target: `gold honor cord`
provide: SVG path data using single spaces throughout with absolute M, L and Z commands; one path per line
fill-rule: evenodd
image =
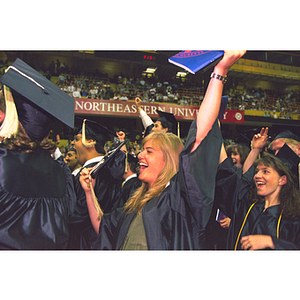
M 278 220 L 277 229 L 277 239 L 279 239 L 279 228 L 282 216 L 282 209 Z
M 255 201 L 250 207 L 248 210 L 248 211 L 245 217 L 242 225 L 237 238 L 234 250 L 238 249 L 237 248 L 237 245 L 242 231 L 248 216 L 253 206 L 255 205 L 257 201 Z
M 256 200 L 250 207 L 248 210 L 248 211 L 245 217 L 242 225 L 237 238 L 234 250 L 236 251 L 238 242 L 242 231 L 248 216 L 250 212 L 253 207 L 257 202 Z M 278 220 L 277 229 L 277 239 L 279 239 L 279 229 L 282 216 L 282 211 L 281 209 L 281 213 Z

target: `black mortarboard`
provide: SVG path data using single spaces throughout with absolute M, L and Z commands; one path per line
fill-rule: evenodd
M 126 141 L 122 141 L 118 146 L 107 153 L 101 161 L 94 166 L 90 173 L 90 174 L 92 178 L 96 178 L 97 173 L 115 156 L 119 151 L 121 151 L 122 146 L 126 144 Z M 124 171 L 125 169 L 125 163 L 124 165 Z M 125 153 L 124 154 L 125 156 Z
M 245 147 L 249 150 L 251 149 L 251 139 L 246 136 L 246 134 L 242 133 L 236 138 L 236 143 L 241 145 Z
M 173 133 L 177 135 L 177 127 L 178 123 L 174 115 L 175 114 L 165 112 L 158 110 L 157 111 L 160 117 L 156 120 L 158 121 L 165 122 L 167 125 L 169 130 L 168 131 Z
M 286 130 L 282 132 L 277 135 L 274 139 L 275 140 L 282 138 L 288 138 L 293 139 L 299 142 L 300 142 L 300 137 L 295 134 L 289 130 Z
M 82 134 L 83 134 L 83 129 L 85 126 L 85 135 L 86 139 L 91 139 L 97 142 L 98 146 L 97 145 L 97 151 L 100 153 L 105 153 L 104 148 L 106 141 L 110 139 L 109 135 L 114 135 L 115 137 L 115 133 L 99 123 L 91 120 L 83 119 L 83 123 L 82 129 L 77 133 Z M 78 119 L 82 119 L 82 118 L 79 117 Z M 100 152 L 100 148 L 101 146 L 101 150 Z M 84 144 L 84 139 L 83 142 Z
M 45 137 L 46 137 L 55 119 L 60 121 L 73 129 L 74 123 L 74 115 L 75 103 L 74 99 L 34 69 L 18 58 L 5 72 L 0 81 L 3 85 L 8 86 L 11 90 L 18 113 L 19 120 L 30 138 L 35 141 L 40 141 Z
M 147 136 L 147 135 L 151 133 L 152 129 L 154 126 L 154 124 L 150 124 L 152 125 L 147 126 L 144 133 L 143 138 Z
M 276 155 L 276 157 L 280 159 L 289 169 L 296 177 L 297 179 L 297 187 L 299 187 L 299 169 L 300 157 L 286 144 L 284 144 L 280 149 Z
M 142 139 L 142 132 L 138 130 L 134 130 L 130 132 L 130 138 L 132 142 L 138 141 L 136 142 L 140 143 Z

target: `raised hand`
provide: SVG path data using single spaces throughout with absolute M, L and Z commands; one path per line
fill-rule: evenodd
M 254 135 L 252 139 L 251 146 L 252 144 L 252 149 L 259 149 L 260 151 L 267 145 L 268 133 L 268 127 L 261 129 L 260 133 Z
M 138 97 L 136 97 L 135 100 L 136 105 L 138 109 L 141 109 L 141 106 L 140 106 L 142 102 L 142 100 Z

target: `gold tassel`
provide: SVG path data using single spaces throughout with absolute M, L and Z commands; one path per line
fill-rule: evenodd
M 12 94 L 10 90 L 7 86 L 4 85 L 4 93 L 6 109 L 5 112 L 5 118 L 0 127 L 0 137 L 5 138 L 9 138 L 14 137 L 17 135 L 19 128 L 19 123 L 18 116 L 16 108 Z
M 88 120 L 86 119 L 83 120 L 82 131 L 82 144 L 86 147 L 88 148 L 93 147 L 96 143 L 96 141 L 88 142 L 86 140 L 85 124 L 85 122 Z
M 177 127 L 178 127 L 177 130 L 179 132 L 177 132 L 179 139 L 180 137 L 180 126 L 179 121 Z
M 128 153 L 126 150 L 125 155 L 126 155 L 125 160 L 125 172 L 128 172 Z
M 300 163 L 298 164 L 298 168 L 299 182 L 298 181 L 299 184 L 299 191 L 300 189 Z
M 98 222 L 101 219 L 104 213 L 103 212 L 99 205 L 97 197 L 96 197 L 92 183 L 92 179 L 90 175 L 89 177 L 89 182 L 90 180 L 89 186 L 91 190 L 92 197 L 95 208 L 98 214 Z

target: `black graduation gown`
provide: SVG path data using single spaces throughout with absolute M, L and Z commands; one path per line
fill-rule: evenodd
M 211 212 L 214 197 L 215 177 L 218 165 L 220 151 L 222 140 L 221 133 L 216 121 L 213 128 L 195 151 L 190 153 L 191 146 L 195 140 L 196 132 L 196 122 L 194 121 L 191 126 L 185 146 L 180 156 L 179 171 L 172 179 L 159 198 L 155 198 L 148 201 L 142 210 L 143 219 L 148 248 L 150 250 L 183 250 L 202 249 L 205 241 L 205 236 L 204 231 Z M 120 249 L 122 246 L 130 225 L 136 214 L 135 212 L 128 214 L 124 213 L 122 209 L 119 209 L 110 214 L 105 214 L 100 223 L 99 234 L 95 243 L 92 249 L 104 249 L 111 250 Z
M 67 223 L 69 217 L 73 212 L 76 199 L 73 184 L 73 179 L 70 171 L 66 164 L 62 161 L 55 161 L 48 152 L 42 150 L 32 153 L 22 153 L 15 151 L 11 151 L 0 147 L 0 249 L 65 249 L 67 245 L 69 233 Z
M 222 228 L 219 223 L 220 222 L 216 221 L 217 209 L 215 203 L 214 204 L 211 215 L 206 228 L 206 243 L 207 241 L 206 248 L 208 250 L 227 250 L 227 246 L 228 228 Z
M 233 250 L 236 244 L 237 238 L 246 215 L 252 203 L 249 200 L 249 191 L 254 184 L 253 178 L 254 174 L 254 169 L 253 165 L 243 176 L 241 170 L 236 169 L 233 165 L 231 158 L 227 158 L 219 167 L 216 183 L 216 198 L 217 204 L 223 212 L 231 218 L 231 224 L 229 230 L 227 248 Z M 270 235 L 273 241 L 276 250 L 300 249 L 300 220 L 292 220 L 282 217 L 279 226 L 279 238 L 277 238 L 277 227 L 281 211 L 278 205 L 270 207 L 263 212 L 264 208 L 264 203 L 257 202 L 252 208 L 248 216 L 238 242 L 237 249 L 241 249 L 240 239 L 244 236 L 257 234 Z
M 125 152 L 121 151 L 115 154 L 114 158 L 108 161 L 97 175 L 96 182 L 94 190 L 100 206 L 104 213 L 109 213 L 116 209 L 119 205 L 118 200 L 120 196 L 124 171 L 125 171 Z M 77 200 L 74 213 L 71 217 L 69 223 L 70 236 L 68 245 L 68 249 L 79 250 L 85 250 L 90 249 L 91 240 L 95 238 L 96 234 L 91 223 L 87 206 L 85 193 L 79 181 L 80 173 L 79 171 L 74 178 L 74 184 L 77 197 Z M 98 162 L 94 162 L 87 165 L 87 168 L 95 166 Z
M 141 186 L 142 182 L 138 177 L 132 177 L 124 183 L 124 184 L 121 191 L 121 201 L 119 207 L 122 207 L 126 202 L 129 198 L 129 197 L 135 190 Z

